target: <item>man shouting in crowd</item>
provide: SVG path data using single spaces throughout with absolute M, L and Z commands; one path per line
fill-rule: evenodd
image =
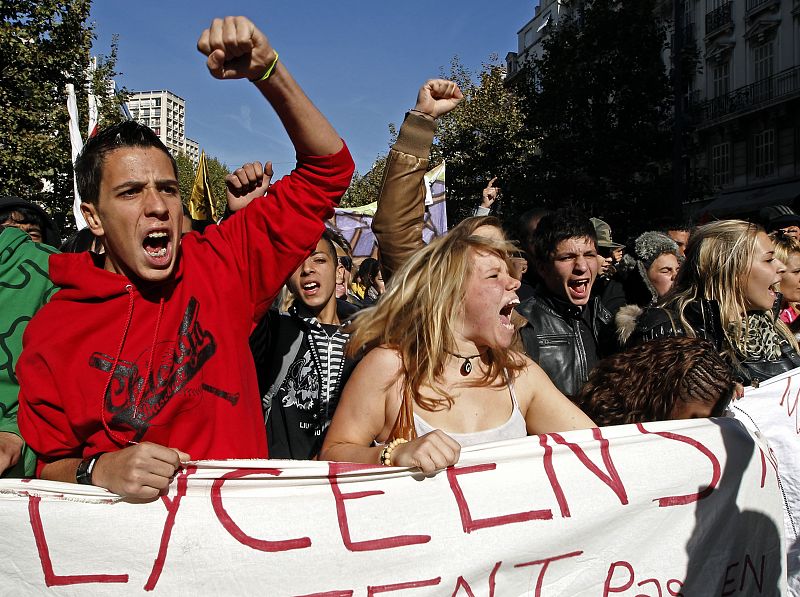
M 264 34 L 243 16 L 216 19 L 197 42 L 212 76 L 221 79 L 250 79 L 276 111 L 299 155 L 294 173 L 270 186 L 267 196 L 254 201 L 220 225 L 182 237 L 182 212 L 175 161 L 151 130 L 130 121 L 108 129 L 88 141 L 75 166 L 83 213 L 93 233 L 102 239 L 105 255 L 67 254 L 52 257 L 50 271 L 53 282 L 62 288 L 29 324 L 18 368 L 21 389 L 18 421 L 21 433 L 40 459 L 36 474 L 45 479 L 94 484 L 126 496 L 149 498 L 164 491 L 181 462 L 190 459 L 265 458 L 268 454 L 255 371 L 247 339 L 285 281 L 316 245 L 323 231 L 323 224 L 348 186 L 354 167 L 350 156 L 336 132 L 293 80 Z M 264 173 L 248 167 L 229 180 L 244 195 L 259 187 Z

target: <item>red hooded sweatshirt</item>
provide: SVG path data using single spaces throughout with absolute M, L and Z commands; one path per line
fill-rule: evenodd
M 263 316 L 286 279 L 315 246 L 334 207 L 350 183 L 354 163 L 345 146 L 334 156 L 298 157 L 298 166 L 291 174 L 271 186 L 266 197 L 254 201 L 220 225 L 208 227 L 203 235 L 191 232 L 183 237 L 173 278 L 157 285 L 135 287 L 127 277 L 107 271 L 87 253 L 53 255 L 50 262 L 51 278 L 61 289 L 27 326 L 17 372 L 21 388 L 18 422 L 22 436 L 40 458 L 37 475 L 45 464 L 67 457 L 82 457 L 126 447 L 131 442 L 148 441 L 185 451 L 194 459 L 265 458 L 268 453 L 256 375 L 247 340 L 256 322 Z

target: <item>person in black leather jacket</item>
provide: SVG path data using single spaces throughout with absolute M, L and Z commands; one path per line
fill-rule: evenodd
M 599 359 L 614 351 L 612 315 L 597 297 L 590 298 L 598 267 L 595 230 L 588 217 L 572 210 L 561 209 L 542 217 L 532 244 L 534 263 L 542 282 L 535 290 L 533 296 L 525 301 L 515 310 L 528 321 L 520 331 L 526 353 L 542 367 L 559 390 L 569 397 L 575 396 L 587 379 L 590 371 Z
M 780 296 L 773 288 L 780 280 L 779 269 L 782 265 L 774 257 L 774 245 L 761 227 L 744 221 L 729 220 L 710 223 L 697 229 L 693 234 L 686 249 L 686 260 L 671 291 L 659 302 L 659 306 L 648 309 L 635 321 L 620 322 L 620 338 L 629 346 L 657 338 L 683 335 L 708 339 L 733 367 L 739 382 L 756 385 L 764 380 L 800 366 L 797 341 L 777 316 L 776 305 L 780 305 Z

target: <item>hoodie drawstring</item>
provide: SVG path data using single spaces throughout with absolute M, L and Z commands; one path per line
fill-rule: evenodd
M 128 311 L 119 346 L 116 354 L 103 391 L 101 397 L 101 421 L 106 432 L 112 440 L 119 444 L 123 445 L 130 444 L 134 445 L 139 442 L 127 439 L 112 431 L 106 420 L 105 398 L 108 393 L 125 343 L 132 319 L 134 304 L 134 294 L 132 284 L 127 284 L 125 289 L 128 293 L 129 300 Z M 159 327 L 163 312 L 164 302 L 163 296 L 160 301 L 158 318 L 151 348 L 151 353 L 148 362 L 147 371 L 143 381 L 142 386 L 134 406 L 134 418 L 142 397 L 146 388 L 152 366 L 153 358 Z
M 159 310 L 156 324 L 146 371 L 141 389 L 135 403 L 133 416 L 136 417 L 140 403 L 150 378 L 155 349 L 157 341 L 160 324 L 162 318 L 164 305 L 164 300 L 162 296 L 159 305 Z

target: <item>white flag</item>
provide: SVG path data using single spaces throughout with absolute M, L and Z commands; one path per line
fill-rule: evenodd
M 77 104 L 74 87 L 71 83 L 66 85 L 67 97 L 67 107 L 69 115 L 69 130 L 71 146 L 71 151 L 72 163 L 74 163 L 83 146 L 83 143 L 79 127 Z M 73 175 L 74 196 L 73 213 L 78 230 L 85 228 L 87 224 L 80 210 L 81 199 L 77 187 L 77 183 Z
M 88 117 L 87 140 L 93 136 L 96 132 L 98 120 L 98 106 L 97 99 L 94 93 L 92 78 L 96 69 L 97 60 L 96 57 L 92 57 L 90 61 L 87 76 L 88 102 Z
M 430 170 L 424 176 L 426 187 L 426 191 L 425 206 L 431 206 L 434 202 L 434 195 L 439 194 L 434 191 L 434 185 L 438 182 L 442 188 L 440 190 L 441 193 L 444 189 L 445 179 L 445 174 L 446 170 L 445 161 L 442 161 L 439 165 Z

